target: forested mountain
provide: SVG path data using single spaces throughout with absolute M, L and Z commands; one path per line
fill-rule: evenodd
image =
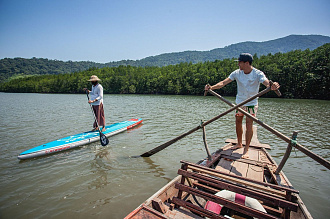
M 103 80 L 101 82 L 105 93 L 112 94 L 128 93 L 133 94 L 177 94 L 202 95 L 204 91 L 204 87 L 206 83 L 214 84 L 226 78 L 233 71 L 238 68 L 237 63 L 232 59 L 226 59 L 222 60 L 201 62 L 194 64 L 185 62 L 175 65 L 170 65 L 161 67 L 153 66 L 140 67 L 130 66 L 109 67 L 101 68 L 92 68 L 79 72 L 68 74 L 34 76 L 14 79 L 4 83 L 0 83 L 0 91 L 7 92 L 26 92 L 49 93 L 83 93 L 83 88 L 92 86 L 88 80 L 91 75 L 96 75 Z M 253 66 L 265 72 L 266 76 L 271 80 L 279 82 L 281 86 L 280 90 L 285 98 L 299 98 L 330 99 L 330 42 L 312 51 L 308 49 L 303 51 L 299 50 L 292 51 L 285 53 L 280 53 L 264 55 L 260 57 L 254 56 Z M 234 96 L 236 93 L 236 83 L 232 83 L 219 90 L 222 95 Z M 266 97 L 276 96 L 274 92 L 269 92 Z
M 295 50 L 303 50 L 308 49 L 313 50 L 322 45 L 326 43 L 330 43 L 330 37 L 326 36 L 316 35 L 290 35 L 279 39 L 262 42 L 244 42 L 230 45 L 223 48 L 219 48 L 208 51 L 189 51 L 173 53 L 163 54 L 156 56 L 149 57 L 136 61 L 137 65 L 135 66 L 164 66 L 173 64 L 177 64 L 183 62 L 190 62 L 195 63 L 208 61 L 221 60 L 228 58 L 238 57 L 239 54 L 243 52 L 247 52 L 253 55 L 256 54 L 260 57 L 261 55 L 274 54 L 279 52 L 284 53 Z
M 34 58 L 30 59 L 18 58 L 6 58 L 0 60 L 0 83 L 10 79 L 30 75 L 56 74 L 78 72 L 94 67 L 98 68 L 124 66 L 160 66 L 158 67 L 178 64 L 184 62 L 191 63 L 195 63 L 218 60 L 236 57 L 242 52 L 248 52 L 252 54 L 257 54 L 258 56 L 279 53 L 277 52 L 284 53 L 295 50 L 303 50 L 308 49 L 313 50 L 320 46 L 330 42 L 330 37 L 318 35 L 292 35 L 278 39 L 262 42 L 244 42 L 235 44 L 222 48 L 215 49 L 208 51 L 189 51 L 163 54 L 155 56 L 151 56 L 140 60 L 124 60 L 116 62 L 110 62 L 105 64 L 86 61 L 75 62 L 69 61 L 50 60 L 43 58 Z

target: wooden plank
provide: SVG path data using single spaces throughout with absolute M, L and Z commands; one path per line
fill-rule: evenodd
M 259 181 L 263 181 L 264 173 L 264 168 L 262 167 L 250 164 L 249 163 L 246 177 L 252 179 Z
M 166 208 L 168 207 L 164 205 L 164 201 L 163 203 L 159 198 L 156 198 L 152 200 L 152 205 L 153 209 L 158 210 L 156 211 L 163 213 L 161 214 L 165 214 L 167 210 Z
M 170 198 L 174 196 L 177 196 L 178 190 L 174 188 L 175 181 L 176 182 L 177 182 L 181 180 L 181 176 L 179 174 L 178 176 L 174 178 L 174 179 L 164 186 L 153 195 L 144 202 L 144 204 L 152 206 L 151 205 L 151 203 L 154 198 L 158 198 L 164 202 Z
M 188 168 L 189 169 L 203 173 L 226 179 L 233 181 L 235 180 L 238 184 L 239 183 L 249 186 L 250 185 L 253 187 L 252 185 L 254 184 L 266 186 L 268 188 L 263 188 L 258 186 L 257 185 L 258 189 L 265 191 L 263 190 L 265 189 L 270 192 L 276 194 L 278 193 L 281 194 L 285 194 L 284 192 L 280 191 L 272 190 L 274 189 L 269 190 L 267 190 L 271 188 L 288 191 L 295 193 L 299 193 L 299 191 L 289 188 L 279 186 L 272 184 L 267 183 L 249 179 L 243 177 L 237 176 L 232 175 L 225 173 L 212 169 L 208 168 L 204 166 L 193 163 L 186 161 L 181 160 L 180 163 L 185 163 L 189 165 Z
M 223 151 L 230 149 L 230 148 L 234 145 L 229 142 L 230 143 L 222 147 Z
M 228 180 L 232 182 L 241 184 L 249 187 L 254 188 L 261 191 L 272 194 L 275 194 L 282 197 L 285 197 L 285 192 L 283 191 L 281 191 L 267 187 L 263 186 L 264 185 L 259 185 L 253 182 L 249 182 L 243 179 L 235 178 L 225 175 L 221 173 L 217 173 L 195 167 L 190 167 L 188 168 L 194 171 L 197 171 L 201 173 L 212 175 L 223 179 Z M 233 174 L 228 174 L 231 175 Z M 235 176 L 237 176 L 236 174 Z
M 141 219 L 152 218 L 164 219 L 168 218 L 164 216 L 159 212 L 147 206 L 142 204 L 143 205 L 136 209 L 135 210 L 125 217 L 125 219 Z
M 259 150 L 254 148 L 252 148 L 250 147 L 248 152 L 249 156 L 248 160 L 249 159 L 250 160 L 259 161 Z
M 248 159 L 243 159 L 236 157 L 234 157 L 226 155 L 221 155 L 221 158 L 226 158 L 228 160 L 238 161 L 246 163 L 251 164 L 258 166 L 264 167 L 270 164 L 267 163 L 263 163 L 259 161 L 256 161 Z
M 232 154 L 231 155 L 231 156 L 240 158 L 242 156 L 244 149 L 245 148 L 240 148 L 233 150 Z
M 231 170 L 233 161 L 228 160 L 223 158 L 221 158 L 219 163 L 218 164 L 215 169 L 225 173 L 228 173 L 229 174 Z
M 262 148 L 271 149 L 270 145 L 268 144 L 257 143 L 251 142 L 250 145 L 251 147 Z M 235 145 L 237 144 L 237 139 L 226 139 L 225 143 L 226 142 L 227 143 L 231 143 Z M 245 147 L 246 144 L 245 139 L 244 141 L 243 139 L 242 143 Z
M 260 161 L 264 163 L 272 164 L 272 163 L 268 158 L 266 154 L 264 152 L 260 150 L 259 153 L 259 161 Z
M 234 145 L 230 145 L 232 146 L 223 151 L 220 153 L 226 155 L 231 156 L 231 155 L 233 152 L 234 151 L 230 148 Z
M 270 145 L 266 144 L 261 144 L 258 139 L 257 134 L 257 126 L 254 125 L 253 128 L 253 135 L 250 144 L 251 147 L 262 148 L 270 149 Z M 247 126 L 243 125 L 243 128 L 242 143 L 244 147 L 246 144 L 245 134 L 246 132 L 246 127 Z M 236 145 L 237 143 L 237 139 L 226 139 L 225 143 L 231 143 Z
M 232 165 L 232 166 L 230 174 L 238 175 L 239 176 L 246 177 L 248 168 L 248 164 L 241 162 L 237 161 L 234 161 Z

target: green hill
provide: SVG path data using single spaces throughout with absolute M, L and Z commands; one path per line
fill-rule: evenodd
M 47 75 L 34 76 L 14 79 L 4 83 L 0 83 L 0 92 L 66 93 L 84 93 L 83 88 L 91 86 L 88 80 L 91 75 L 96 75 L 102 79 L 102 85 L 106 94 L 169 94 L 192 95 L 202 95 L 204 92 L 204 87 L 206 83 L 214 84 L 226 78 L 233 71 L 238 68 L 237 63 L 232 59 L 225 59 L 211 62 L 201 62 L 194 64 L 185 62 L 175 65 L 170 65 L 161 67 L 153 66 L 140 67 L 132 66 L 125 66 L 97 68 L 90 68 L 86 70 L 69 74 Z M 279 82 L 281 86 L 282 97 L 289 98 L 324 99 L 329 100 L 330 86 L 330 42 L 313 50 L 297 50 L 284 53 L 269 54 L 258 57 L 254 56 L 253 66 L 258 69 L 264 72 L 269 79 Z M 236 95 L 236 83 L 232 83 L 219 90 L 222 95 L 231 96 Z M 276 96 L 275 92 L 270 92 L 264 97 L 269 97 Z
M 274 54 L 279 52 L 284 53 L 295 50 L 303 50 L 308 49 L 313 50 L 326 43 L 330 43 L 330 37 L 326 36 L 316 35 L 290 35 L 279 39 L 262 42 L 244 42 L 230 45 L 223 48 L 219 48 L 208 51 L 189 51 L 173 53 L 163 54 L 156 56 L 149 57 L 136 61 L 137 65 L 135 66 L 164 66 L 173 64 L 177 64 L 181 62 L 190 62 L 195 63 L 208 61 L 221 60 L 228 58 L 238 57 L 239 54 L 243 52 L 248 52 L 252 54 L 256 54 L 260 57 L 261 55 Z
M 252 54 L 257 54 L 258 56 L 279 53 L 277 52 L 284 53 L 295 50 L 303 50 L 308 49 L 313 50 L 320 46 L 330 42 L 330 37 L 318 35 L 290 35 L 290 36 L 263 42 L 244 42 L 230 45 L 223 48 L 219 48 L 208 51 L 190 51 L 170 53 L 147 57 L 140 60 L 124 60 L 116 62 L 102 63 L 98 63 L 87 61 L 82 61 L 78 62 L 68 61 L 51 60 L 44 58 L 33 58 L 29 59 L 19 58 L 6 58 L 0 60 L 0 83 L 11 79 L 35 75 L 56 74 L 79 72 L 94 67 L 98 68 L 124 66 L 139 66 L 143 67 L 148 66 L 165 66 L 178 64 L 184 62 L 190 63 L 195 63 L 218 60 L 229 58 L 237 57 L 240 52 L 248 52 Z

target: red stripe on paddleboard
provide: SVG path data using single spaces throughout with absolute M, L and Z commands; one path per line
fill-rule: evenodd
M 131 120 L 127 120 L 130 121 L 138 121 L 140 119 L 129 119 Z
M 139 124 L 144 120 L 140 120 L 140 121 L 137 120 L 139 119 L 131 119 L 128 121 L 138 121 L 138 122 L 135 123 L 127 127 L 127 129 L 130 129 Z

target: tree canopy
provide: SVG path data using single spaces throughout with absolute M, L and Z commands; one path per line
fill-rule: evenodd
M 96 75 L 103 80 L 101 82 L 104 88 L 104 92 L 110 94 L 170 94 L 193 95 L 202 95 L 205 84 L 209 83 L 214 84 L 228 77 L 231 72 L 238 68 L 237 63 L 232 59 L 226 59 L 222 60 L 210 61 L 195 64 L 191 63 L 183 63 L 161 67 L 152 66 L 140 67 L 129 66 L 107 67 L 101 68 L 93 67 L 83 71 L 65 74 L 33 76 L 14 79 L 0 84 L 0 91 L 7 92 L 26 92 L 49 93 L 82 93 L 84 87 L 90 87 L 90 83 L 87 81 L 91 75 Z M 312 51 L 308 49 L 303 51 L 297 50 L 285 53 L 280 53 L 264 55 L 259 57 L 255 53 L 253 64 L 254 67 L 263 71 L 270 80 L 279 82 L 281 86 L 280 90 L 285 98 L 304 98 L 329 99 L 330 70 L 330 44 L 326 44 Z M 233 96 L 236 95 L 236 83 L 233 82 L 218 91 L 223 95 Z M 275 96 L 273 92 L 267 94 L 268 97 Z

